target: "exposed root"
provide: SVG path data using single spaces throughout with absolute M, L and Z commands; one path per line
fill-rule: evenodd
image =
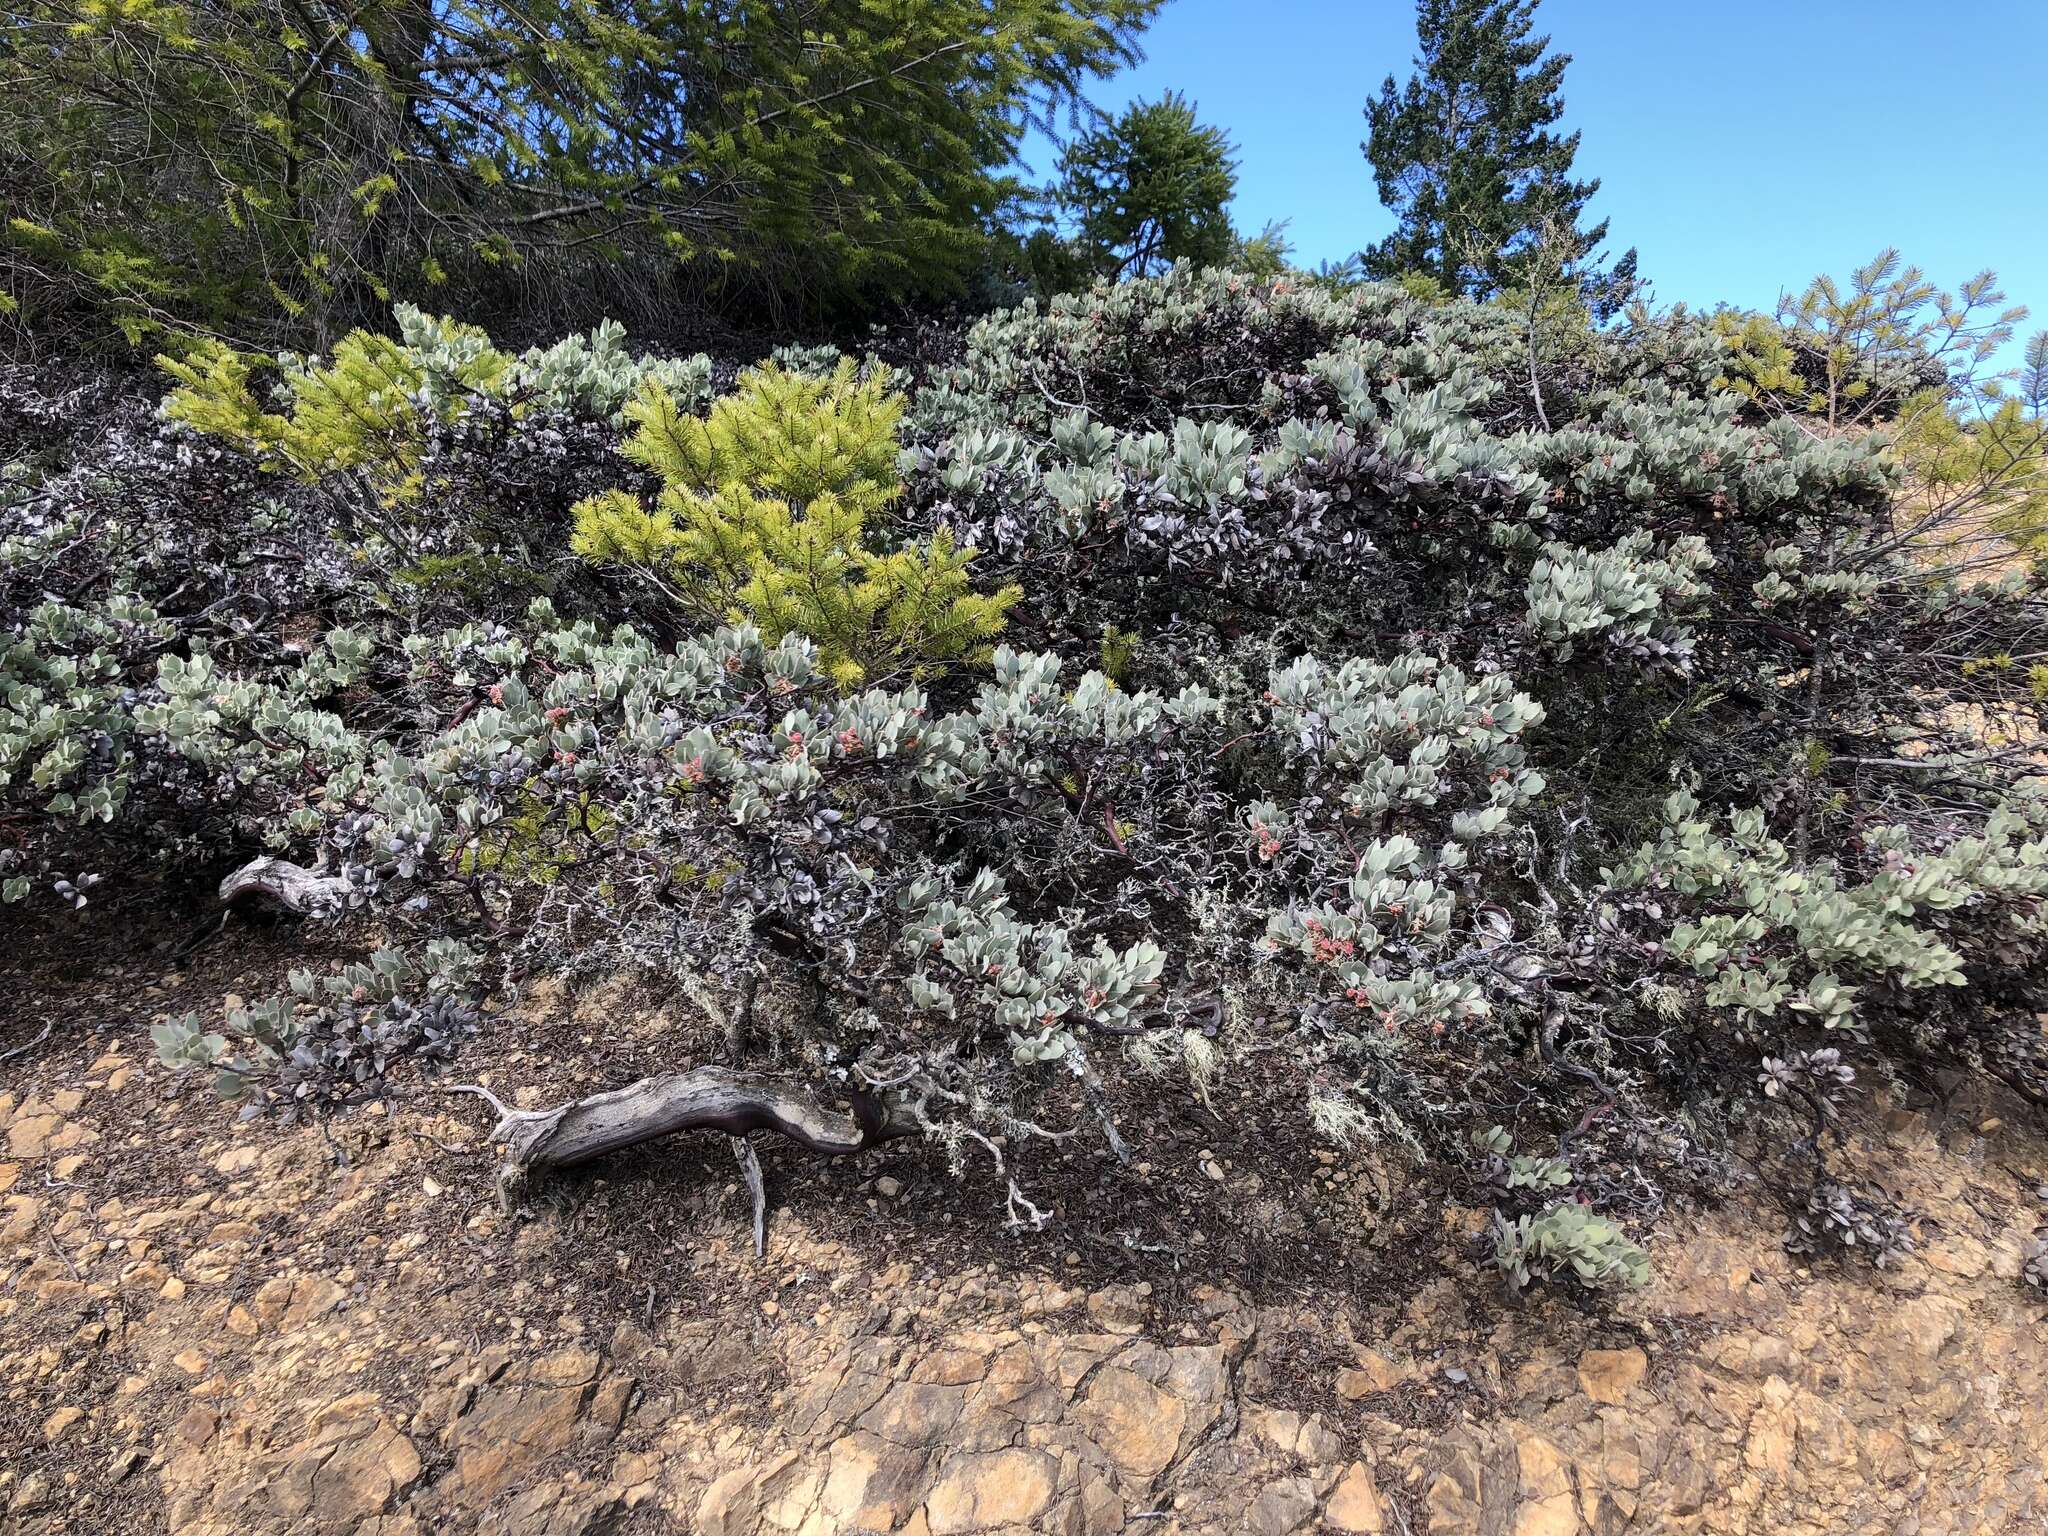
M 501 1116 L 488 1138 L 507 1144 L 498 1180 L 501 1204 L 509 1214 L 520 1192 L 536 1174 L 577 1165 L 650 1140 L 689 1130 L 720 1131 L 732 1138 L 755 1200 L 757 1253 L 765 1246 L 765 1196 L 754 1151 L 745 1139 L 753 1132 L 771 1132 L 822 1156 L 844 1156 L 923 1129 L 912 1114 L 864 1093 L 853 1094 L 851 1114 L 828 1109 L 808 1090 L 787 1080 L 707 1065 L 685 1073 L 663 1074 L 544 1110 L 512 1110 L 483 1088 L 467 1084 L 448 1089 L 484 1097 Z
M 335 911 L 346 902 L 348 884 L 343 877 L 271 857 L 260 857 L 232 872 L 222 882 L 218 895 L 227 906 L 260 905 L 302 916 Z
M 765 1256 L 766 1195 L 762 1171 L 759 1160 L 749 1139 L 743 1136 L 729 1138 L 736 1157 L 740 1164 L 746 1184 L 753 1201 L 754 1242 L 757 1260 Z

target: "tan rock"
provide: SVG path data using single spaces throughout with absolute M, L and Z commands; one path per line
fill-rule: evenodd
M 1544 1436 L 1518 1427 L 1515 1450 L 1519 1477 L 1520 1494 L 1525 1499 L 1545 1499 L 1570 1492 L 1572 1486 L 1568 1461 L 1555 1444 Z
M 1353 1351 L 1356 1373 L 1371 1383 L 1370 1392 L 1392 1392 L 1414 1375 L 1411 1367 L 1397 1363 L 1381 1352 L 1361 1345 L 1355 1346 Z
M 1765 1382 L 1762 1403 L 1749 1420 L 1742 1450 L 1743 1463 L 1758 1472 L 1777 1479 L 1783 1479 L 1791 1469 L 1800 1425 L 1794 1406 L 1795 1394 L 1791 1384 L 1782 1378 L 1772 1377 Z
M 1575 1536 L 1581 1529 L 1574 1498 L 1568 1491 L 1522 1504 L 1516 1513 L 1512 1536 Z
M 17 1115 L 9 1126 L 7 1148 L 9 1156 L 19 1158 L 33 1158 L 43 1156 L 65 1125 L 61 1116 L 48 1112 L 34 1115 Z
M 383 1513 L 420 1478 L 422 1462 L 412 1442 L 380 1416 L 370 1421 L 361 1431 L 345 1439 L 313 1476 L 313 1507 L 323 1519 L 345 1527 L 348 1522 Z
M 1104 1367 L 1095 1377 L 1086 1398 L 1072 1411 L 1075 1419 L 1101 1450 L 1127 1472 L 1148 1482 L 1159 1475 L 1174 1458 L 1187 1417 L 1187 1407 L 1180 1399 L 1121 1367 Z
M 54 1444 L 72 1428 L 85 1418 L 84 1410 L 75 1406 L 67 1405 L 56 1410 L 47 1417 L 42 1427 L 43 1436 L 47 1443 Z
M 857 1430 L 833 1443 L 819 1501 L 820 1512 L 843 1528 L 894 1530 L 918 1503 L 923 1492 L 924 1452 L 893 1444 L 867 1432 Z
M 257 1147 L 245 1145 L 232 1148 L 220 1156 L 214 1163 L 216 1171 L 224 1175 L 236 1175 L 253 1170 L 259 1164 L 260 1156 Z
M 1324 1512 L 1324 1521 L 1337 1531 L 1349 1533 L 1368 1533 L 1373 1536 L 1384 1531 L 1384 1518 L 1372 1470 L 1363 1462 L 1353 1462 L 1344 1472 L 1332 1492 Z
M 911 1382 L 924 1385 L 962 1386 L 981 1381 L 988 1374 L 989 1364 L 988 1357 L 979 1351 L 964 1349 L 944 1349 L 935 1351 L 917 1361 L 909 1376 Z
M 698 1506 L 695 1525 L 702 1536 L 754 1536 L 760 1525 L 760 1500 L 755 1467 L 743 1467 L 723 1474 L 709 1486 Z
M 895 1444 L 907 1446 L 935 1446 L 945 1439 L 960 1419 L 966 1400 L 966 1387 L 909 1383 L 893 1387 L 860 1420 L 860 1426 Z
M 1091 1318 L 1107 1331 L 1117 1333 L 1135 1333 L 1141 1329 L 1148 1310 L 1147 1301 L 1130 1285 L 1118 1285 L 1095 1292 L 1088 1298 L 1087 1307 Z
M 1578 1371 L 1581 1388 L 1597 1403 L 1619 1405 L 1626 1401 L 1629 1393 L 1643 1378 L 1647 1371 L 1648 1359 L 1639 1347 L 1615 1350 L 1588 1350 L 1580 1356 Z
M 1307 1478 L 1297 1476 L 1280 1479 L 1266 1486 L 1255 1496 L 1246 1512 L 1245 1529 L 1253 1536 L 1291 1536 L 1314 1518 L 1318 1503 L 1313 1487 Z
M 924 1508 L 933 1536 L 944 1536 L 986 1528 L 1029 1524 L 1047 1507 L 1054 1488 L 1054 1466 L 1043 1456 L 1030 1450 L 1010 1449 L 991 1454 L 954 1458 L 933 1490 Z
M 195 1348 L 188 1348 L 173 1357 L 172 1363 L 189 1375 L 196 1377 L 203 1375 L 206 1371 L 209 1363 L 205 1354 Z

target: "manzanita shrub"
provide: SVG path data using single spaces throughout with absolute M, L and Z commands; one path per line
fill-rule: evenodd
M 1484 1252 L 1513 1283 L 1634 1284 L 1666 1197 L 1710 1187 L 1742 1151 L 1780 1179 L 1798 1246 L 1897 1252 L 1902 1220 L 1837 1168 L 1843 1098 L 1959 1063 L 2043 1098 L 2048 802 L 2034 778 L 2044 606 L 2034 577 L 1948 569 L 1893 519 L 1900 474 L 1881 431 L 1829 437 L 1729 386 L 1729 335 L 1689 316 L 1638 317 L 1551 362 L 1500 308 L 1187 269 L 985 318 L 899 402 L 838 359 L 790 352 L 722 398 L 710 370 L 633 358 L 611 332 L 515 360 L 441 321 L 281 371 L 272 402 L 226 359 L 191 363 L 163 421 L 94 397 L 111 429 L 15 457 L 0 488 L 0 872 L 7 900 L 103 901 L 163 869 L 279 855 L 327 872 L 332 910 L 373 912 L 411 937 L 342 986 L 311 978 L 210 1033 L 198 1019 L 166 1028 L 161 1049 L 255 1104 L 339 1104 L 382 1089 L 400 1059 L 490 1049 L 467 999 L 493 959 L 532 973 L 653 972 L 731 1020 L 730 1049 L 894 1099 L 963 1167 L 993 1157 L 1031 1193 L 1010 1215 L 1036 1225 L 1060 1207 L 1052 1159 L 1033 1186 L 1032 1147 L 1083 1135 L 1135 1159 L 1148 1097 L 1233 1088 L 1238 1113 L 1416 1162 L 1450 1195 L 1495 1209 Z M 944 632 L 971 592 L 949 579 L 872 654 L 844 629 L 845 591 L 768 604 L 792 572 L 860 574 L 971 548 L 984 625 L 909 659 L 897 639 Z M 375 367 L 376 432 L 348 437 L 312 411 Z M 16 423 L 85 398 L 20 372 L 3 381 Z M 802 1006 L 755 1010 L 764 976 L 797 979 Z M 855 517 L 796 517 L 828 492 Z

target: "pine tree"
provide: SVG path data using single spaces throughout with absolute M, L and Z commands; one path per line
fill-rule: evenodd
M 1516 281 L 1516 264 L 1545 220 L 1571 231 L 1574 261 L 1585 261 L 1605 237 L 1607 222 L 1580 231 L 1579 216 L 1600 182 L 1571 179 L 1579 135 L 1551 133 L 1564 108 L 1558 93 L 1570 55 L 1546 55 L 1548 36 L 1530 37 L 1538 0 L 1419 0 L 1416 72 L 1402 88 L 1389 74 L 1377 99 L 1365 107 L 1370 134 L 1363 144 L 1382 201 L 1401 220 L 1396 232 L 1364 254 L 1373 276 L 1432 275 L 1445 290 L 1485 297 Z
M 782 307 L 957 292 L 983 263 L 991 214 L 1013 189 L 1017 149 L 1028 131 L 1076 108 L 1086 84 L 1136 59 L 1138 37 L 1164 0 L 833 0 L 735 6 L 723 0 L 397 0 L 365 6 L 322 0 L 123 0 L 110 4 L 31 0 L 13 8 L 0 62 L 0 164 L 11 218 L 0 220 L 0 264 L 26 324 L 46 326 L 88 307 L 136 341 L 171 330 L 328 345 L 349 327 L 451 285 L 474 296 L 571 292 L 645 307 L 662 279 Z
M 1192 103 L 1171 91 L 1156 102 L 1132 104 L 1117 120 L 1077 139 L 1063 154 L 1056 202 L 1073 227 L 1073 242 L 1084 266 L 1093 274 L 1122 278 L 1151 276 L 1178 260 L 1217 265 L 1228 261 L 1239 244 L 1226 208 L 1235 191 L 1236 169 L 1232 145 L 1221 129 L 1198 122 Z
M 621 489 L 576 504 L 571 548 L 590 562 L 631 567 L 700 621 L 754 623 L 771 643 L 796 632 L 816 642 L 823 668 L 844 688 L 916 673 L 942 661 L 985 655 L 1019 591 L 977 592 L 969 581 L 973 549 L 957 547 L 943 529 L 922 543 L 877 550 L 873 524 L 901 494 L 896 430 L 905 404 L 879 367 L 861 378 L 847 359 L 830 375 L 805 375 L 770 365 L 743 373 L 736 392 L 717 401 L 705 419 L 683 413 L 658 381 L 651 381 L 625 413 L 635 429 L 623 452 L 658 475 L 664 485 L 652 509 Z

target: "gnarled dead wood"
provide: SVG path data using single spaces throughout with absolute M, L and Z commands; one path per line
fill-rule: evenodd
M 827 1108 L 812 1091 L 789 1080 L 708 1065 L 683 1073 L 661 1074 L 545 1110 L 510 1110 L 484 1089 L 466 1085 L 450 1090 L 474 1093 L 489 1100 L 501 1115 L 489 1138 L 506 1142 L 506 1156 L 499 1175 L 500 1201 L 509 1211 L 520 1189 L 538 1172 L 569 1167 L 663 1136 L 691 1130 L 719 1131 L 741 1143 L 753 1132 L 770 1132 L 822 1156 L 847 1155 L 923 1129 L 909 1112 L 864 1093 L 851 1095 L 851 1114 Z M 744 1170 L 752 1149 L 735 1147 Z
M 340 875 L 326 873 L 272 857 L 259 857 L 226 876 L 219 889 L 221 902 L 230 906 L 260 904 L 303 916 L 336 909 L 345 902 L 348 889 L 346 880 Z

